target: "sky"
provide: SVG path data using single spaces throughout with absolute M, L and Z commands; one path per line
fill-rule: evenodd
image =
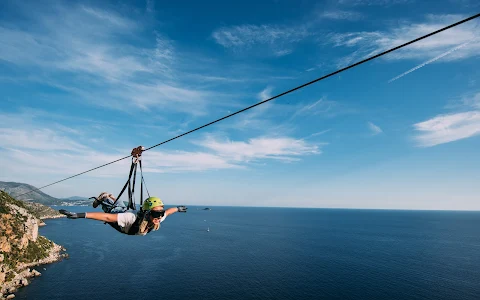
M 236 1 L 17 1 L 5 0 L 0 6 L 0 181 L 22 182 L 40 187 L 129 155 L 133 148 L 141 145 L 147 148 L 295 87 L 480 12 L 480 2 L 465 0 L 422 1 L 416 0 Z M 150 194 L 160 197 L 167 205 L 205 205 L 345 208 L 480 210 L 480 28 L 478 18 L 296 91 L 144 152 L 142 158 L 145 183 Z M 118 194 L 126 181 L 131 162 L 129 158 L 42 189 L 54 197 L 95 196 L 104 191 Z

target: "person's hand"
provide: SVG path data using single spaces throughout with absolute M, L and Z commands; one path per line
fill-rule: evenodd
M 187 212 L 187 210 L 188 208 L 184 206 L 177 206 L 178 212 Z
M 60 213 L 65 215 L 70 219 L 74 219 L 81 218 L 83 214 L 83 218 L 84 217 L 84 213 L 79 216 L 79 214 L 70 212 L 63 209 L 62 209 L 58 211 L 60 212 Z

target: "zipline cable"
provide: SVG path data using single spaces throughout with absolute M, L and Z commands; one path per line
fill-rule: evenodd
M 142 151 L 146 151 L 179 138 L 186 135 L 238 114 L 245 111 L 295 91 L 327 78 L 377 58 L 389 53 L 397 50 L 414 43 L 449 29 L 474 19 L 480 16 L 480 13 L 474 15 L 430 33 L 395 47 L 348 66 L 299 86 L 296 87 L 272 97 L 228 115 L 191 130 L 155 145 L 147 148 Z M 15 197 L 20 197 L 33 191 L 42 189 L 49 186 L 53 185 L 72 178 L 100 168 L 117 162 L 130 157 L 131 155 L 124 157 L 116 160 L 80 173 L 52 183 L 30 191 L 17 196 Z

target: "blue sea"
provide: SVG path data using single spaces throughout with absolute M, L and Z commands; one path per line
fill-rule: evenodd
M 69 259 L 36 268 L 43 274 L 16 293 L 16 299 L 171 299 L 480 299 L 480 212 L 412 211 L 214 207 L 208 212 L 197 207 L 189 206 L 188 213 L 177 213 L 167 218 L 159 231 L 143 236 L 129 236 L 121 234 L 102 222 L 88 219 L 60 219 L 46 220 L 47 226 L 40 228 L 40 234 L 67 248 Z M 94 210 L 90 207 L 67 207 L 72 211 L 81 212 Z

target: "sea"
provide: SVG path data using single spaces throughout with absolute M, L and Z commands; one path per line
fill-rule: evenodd
M 215 206 L 208 210 L 190 205 L 188 212 L 172 214 L 161 225 L 161 229 L 144 236 L 130 236 L 121 234 L 104 222 L 87 219 L 49 219 L 39 233 L 66 248 L 70 258 L 54 263 L 37 267 L 43 276 L 33 279 L 29 285 L 18 290 L 15 299 L 55 300 L 60 299 L 246 299 L 480 299 L 480 212 L 322 209 L 238 207 L 225 207 Z M 75 212 L 93 211 L 93 207 L 64 207 Z

